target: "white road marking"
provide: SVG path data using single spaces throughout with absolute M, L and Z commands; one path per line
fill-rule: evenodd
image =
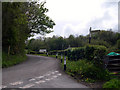
M 7 88 L 7 86 L 2 85 L 2 88 Z
M 53 78 L 57 78 L 59 76 L 54 75 L 56 76 L 53 76 Z
M 63 74 L 60 73 L 56 75 L 60 76 Z
M 52 74 L 46 74 L 46 76 L 50 76 Z
M 19 85 L 23 83 L 22 81 L 16 81 L 18 82 L 10 83 L 10 85 Z
M 35 77 L 38 78 L 43 78 L 45 76 L 38 76 L 40 77 Z
M 18 87 L 21 88 L 29 88 L 35 85 L 36 84 L 28 84 L 22 87 Z
M 36 79 L 33 78 L 28 81 L 34 81 Z
M 50 79 L 45 79 L 46 81 L 50 81 Z
M 52 72 L 52 74 L 55 74 L 55 72 Z
M 51 80 L 55 78 L 50 78 Z
M 34 82 L 38 84 L 46 82 L 43 80 L 39 80 L 41 81 Z
M 60 71 L 56 71 L 54 72 L 58 72 Z
M 0 89 L 3 88 L 7 88 L 7 86 L 3 85 L 1 87 L 0 85 Z

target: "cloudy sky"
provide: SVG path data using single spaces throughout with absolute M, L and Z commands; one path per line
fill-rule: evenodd
M 106 30 L 111 29 L 115 31 L 119 30 L 118 29 L 118 1 L 120 0 L 46 0 L 45 8 L 46 6 L 49 10 L 49 12 L 47 14 L 51 19 L 55 21 L 56 24 L 57 25 L 53 27 L 54 32 L 46 35 L 46 37 L 50 37 L 54 35 L 63 36 L 63 37 L 67 37 L 71 34 L 76 35 L 87 35 L 89 33 L 89 29 L 91 26 L 93 30 Z

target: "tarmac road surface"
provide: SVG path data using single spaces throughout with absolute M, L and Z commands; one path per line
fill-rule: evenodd
M 2 69 L 2 88 L 88 88 L 88 87 L 79 83 L 70 76 L 65 73 L 60 67 L 60 61 L 54 58 L 42 56 L 32 55 L 26 55 L 28 56 L 27 60 L 22 63 L 19 64 L 11 67 Z

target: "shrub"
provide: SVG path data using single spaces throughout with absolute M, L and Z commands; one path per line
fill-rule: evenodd
M 77 61 L 67 61 L 67 71 L 71 73 L 72 75 L 76 74 L 81 76 L 83 78 L 89 78 L 99 80 L 109 80 L 110 78 L 109 72 L 106 70 L 95 66 L 92 62 L 85 60 L 79 60 Z
M 87 45 L 86 47 L 82 47 L 76 48 L 72 49 L 74 48 L 67 50 L 67 55 L 69 60 L 77 60 L 86 58 L 88 60 L 95 60 L 93 59 L 99 60 L 103 59 L 104 55 L 105 56 L 107 49 L 105 46 L 95 45 Z
M 69 60 L 77 60 L 85 58 L 84 49 L 84 47 L 78 47 L 80 48 L 69 49 L 67 52 L 67 56 Z
M 96 47 L 92 46 L 89 45 L 85 47 L 85 58 L 88 60 L 93 60 L 94 58 L 94 52 L 95 48 Z
M 97 60 L 99 60 L 103 59 L 104 55 L 105 56 L 107 49 L 105 46 L 97 45 L 88 45 L 87 47 L 86 45 L 85 52 L 85 58 L 88 60 L 94 60 L 95 56 Z
M 90 78 L 86 78 L 85 81 L 89 83 L 94 83 L 96 81 Z
M 106 82 L 103 86 L 103 88 L 120 88 L 120 80 L 118 79 L 111 79 L 110 81 Z
M 52 50 L 54 51 L 50 51 L 49 54 L 52 55 L 56 55 L 57 52 L 59 55 L 63 54 L 64 55 L 65 50 Z

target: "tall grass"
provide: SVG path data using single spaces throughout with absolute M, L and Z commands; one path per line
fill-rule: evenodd
M 9 55 L 9 56 L 5 53 L 3 51 L 2 56 L 2 68 L 9 67 L 20 63 L 26 60 L 27 56 L 25 54 L 23 55 Z

